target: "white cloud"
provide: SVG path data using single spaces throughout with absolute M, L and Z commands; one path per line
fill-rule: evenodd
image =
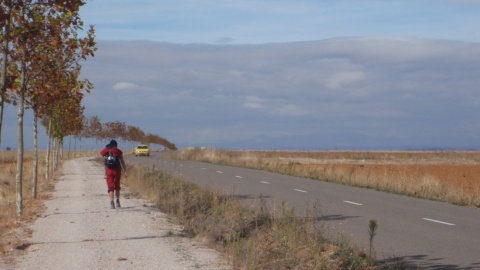
M 364 72 L 360 71 L 349 71 L 345 72 L 341 72 L 335 73 L 329 79 L 326 84 L 326 87 L 330 89 L 334 89 L 341 88 L 350 84 L 352 84 L 361 81 L 366 78 L 366 76 Z
M 125 82 L 121 82 L 114 84 L 112 87 L 113 90 L 120 91 L 131 91 L 140 89 L 141 87 L 133 83 Z
M 437 143 L 468 146 L 476 143 L 471 133 L 471 122 L 480 122 L 478 94 L 480 62 L 480 44 L 427 40 L 388 39 L 379 37 L 341 39 L 313 42 L 253 45 L 212 45 L 198 44 L 184 45 L 149 42 L 99 42 L 100 50 L 97 57 L 84 64 L 84 74 L 97 88 L 85 98 L 86 115 L 97 115 L 104 121 L 118 120 L 140 125 L 173 141 L 178 145 L 204 142 L 222 147 L 275 145 L 279 148 L 283 143 L 295 145 L 295 134 L 303 136 L 302 142 L 316 144 L 311 147 L 358 146 L 354 148 L 387 146 L 408 147 L 382 130 L 394 130 L 418 145 Z M 99 101 L 115 91 L 116 105 L 129 109 L 113 116 L 105 113 L 105 104 Z M 380 134 L 372 140 L 370 134 Z M 322 140 L 309 139 L 321 136 Z M 430 139 L 440 135 L 439 140 Z M 416 132 L 420 127 L 424 133 Z M 470 127 L 468 131 L 461 127 Z
M 277 108 L 273 108 L 272 113 L 280 115 L 297 116 L 303 116 L 309 114 L 310 112 L 301 106 L 296 105 L 292 104 L 286 104 L 288 105 L 284 105 Z
M 264 109 L 265 107 L 265 106 L 261 104 L 264 102 L 263 99 L 260 98 L 256 96 L 247 96 L 244 98 L 245 100 L 243 104 L 244 107 L 254 109 Z

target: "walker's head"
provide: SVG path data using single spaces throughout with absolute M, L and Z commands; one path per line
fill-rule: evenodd
M 112 147 L 117 147 L 117 141 L 115 140 L 111 140 L 109 146 L 110 144 L 110 147 L 114 148 Z

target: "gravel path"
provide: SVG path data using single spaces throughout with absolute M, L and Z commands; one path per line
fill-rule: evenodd
M 104 177 L 104 168 L 86 158 L 64 161 L 62 176 L 56 186 L 52 199 L 45 202 L 47 209 L 31 228 L 34 232 L 31 239 L 28 239 L 28 253 L 18 259 L 18 263 L 11 269 L 177 269 L 233 269 L 216 251 L 204 247 L 194 240 L 182 236 L 182 228 L 167 221 L 166 215 L 151 207 L 149 202 L 130 197 L 127 189 L 123 187 L 121 200 L 122 208 L 114 210 L 110 208 Z

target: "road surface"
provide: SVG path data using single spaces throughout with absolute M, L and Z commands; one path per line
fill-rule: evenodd
M 284 201 L 301 213 L 307 204 L 319 202 L 322 208 L 323 218 L 328 225 L 348 236 L 356 243 L 364 247 L 368 247 L 368 225 L 370 220 L 375 219 L 379 225 L 374 245 L 378 259 L 396 258 L 404 260 L 422 269 L 480 269 L 480 210 L 410 197 L 301 178 L 248 169 L 197 162 L 158 159 L 159 152 L 150 157 L 127 156 L 127 162 L 148 164 L 158 170 L 165 170 L 182 176 L 199 184 L 236 193 L 243 198 L 257 198 L 261 195 L 271 201 Z

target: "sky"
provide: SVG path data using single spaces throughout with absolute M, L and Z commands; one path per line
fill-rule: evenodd
M 85 25 L 95 25 L 98 50 L 95 56 L 83 63 L 82 77 L 91 81 L 95 88 L 84 100 L 86 117 L 98 116 L 102 122 L 120 121 L 166 138 L 181 148 L 192 146 L 234 149 L 321 150 L 345 149 L 350 150 L 368 150 L 457 149 L 478 150 L 480 146 L 480 40 L 480 0 L 266 0 L 251 1 L 185 0 L 168 1 L 162 0 L 89 0 L 80 12 Z M 16 144 L 15 107 L 8 106 L 3 135 L 2 147 Z M 27 134 L 31 117 L 27 115 Z

